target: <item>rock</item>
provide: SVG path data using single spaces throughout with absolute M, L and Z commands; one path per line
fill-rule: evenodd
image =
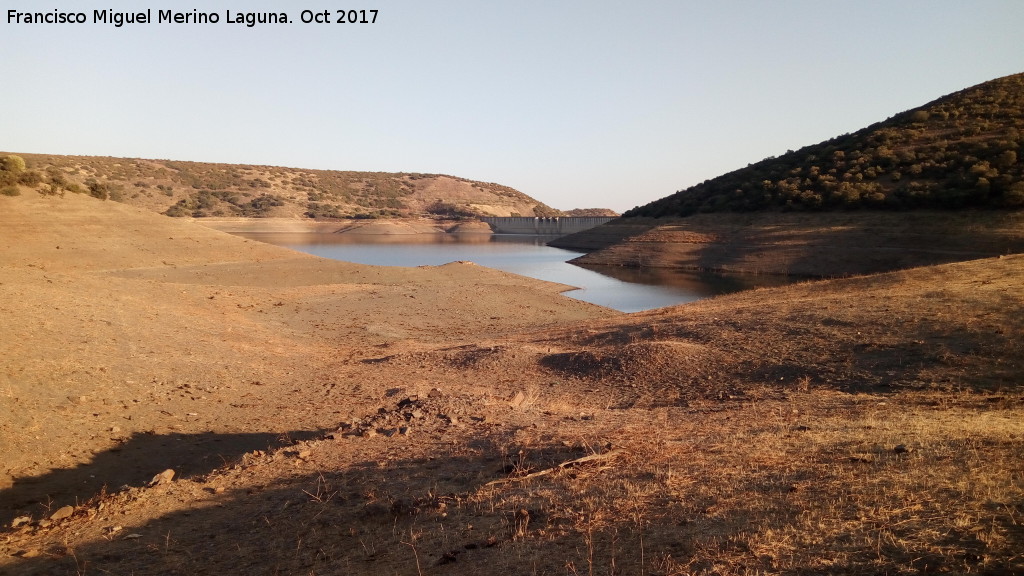
M 73 506 L 64 506 L 53 513 L 49 518 L 52 521 L 57 521 L 71 517 L 73 515 L 75 510 Z
M 16 528 L 22 525 L 28 524 L 32 521 L 31 517 L 27 516 L 21 516 L 14 519 L 11 524 L 11 528 Z
M 160 485 L 167 484 L 171 483 L 175 475 L 175 471 L 171 469 L 168 469 L 153 477 L 148 486 L 155 486 Z
M 376 436 L 377 434 L 376 430 L 368 428 L 361 433 L 362 438 L 371 438 Z
M 436 388 L 432 388 L 428 394 L 429 399 L 430 398 L 437 398 L 443 396 L 443 392 L 438 388 L 434 387 Z
M 29 559 L 39 557 L 41 552 L 37 549 L 29 549 L 31 550 L 26 550 L 16 553 L 16 557 L 17 556 L 24 559 Z
M 310 457 L 311 455 L 311 450 L 305 449 L 307 450 L 302 450 L 298 452 L 297 457 L 300 459 L 306 459 Z
M 409 435 L 411 431 L 409 427 L 400 427 L 399 430 L 399 434 L 404 435 Z
M 517 391 L 514 395 L 509 401 L 510 406 L 514 409 L 521 407 L 526 400 L 526 395 L 521 391 Z
M 912 452 L 914 448 L 902 444 L 893 447 L 893 452 L 897 454 L 902 454 Z

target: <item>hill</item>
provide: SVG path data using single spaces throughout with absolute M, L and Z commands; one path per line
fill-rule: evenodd
M 562 213 L 508 186 L 436 174 L 359 172 L 124 158 L 30 154 L 16 153 L 24 160 L 22 184 L 55 194 L 67 191 L 86 193 L 173 216 L 208 217 L 366 218 L 425 216 L 452 218 L 483 216 L 556 216 Z
M 965 89 L 852 133 L 765 160 L 696 185 L 649 204 L 627 211 L 624 216 L 664 217 L 687 216 L 700 212 L 735 212 L 793 210 L 903 209 L 1024 208 L 1024 74 L 1015 74 Z

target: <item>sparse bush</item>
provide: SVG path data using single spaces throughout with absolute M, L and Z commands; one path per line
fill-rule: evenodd
M 26 186 L 34 188 L 40 185 L 43 181 L 42 176 L 37 172 L 33 170 L 28 170 L 18 174 L 18 182 Z
M 426 208 L 426 212 L 432 215 L 439 216 L 443 218 L 458 219 L 466 219 L 476 217 L 475 213 L 468 209 L 463 208 L 453 203 L 443 201 L 439 199 Z
M 1009 187 L 1003 195 L 1003 204 L 1008 207 L 1013 207 L 1015 208 L 1024 207 L 1024 182 L 1017 182 Z
M 86 182 L 90 196 L 98 199 L 105 200 L 109 199 L 109 189 L 107 185 L 94 179 L 91 179 Z
M 17 196 L 21 195 L 20 190 L 15 186 L 6 186 L 0 189 L 0 195 L 7 196 Z
M 26 171 L 26 164 L 23 158 L 15 155 L 8 155 L 0 158 L 0 170 L 16 175 Z

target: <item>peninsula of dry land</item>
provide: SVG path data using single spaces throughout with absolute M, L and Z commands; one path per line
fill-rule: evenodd
M 0 572 L 7 574 L 739 574 L 1018 573 L 1024 570 L 1024 393 L 1024 256 L 1013 255 L 733 294 L 683 306 L 625 315 L 563 297 L 559 286 L 462 263 L 414 269 L 379 268 L 324 260 L 220 233 L 190 220 L 174 219 L 81 195 L 43 196 L 29 192 L 0 199 L 0 452 Z

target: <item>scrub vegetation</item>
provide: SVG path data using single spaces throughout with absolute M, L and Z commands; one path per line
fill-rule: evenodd
M 895 210 L 984 208 L 989 209 L 1018 209 L 1024 207 L 1024 73 L 1001 78 L 949 95 L 857 131 L 761 161 L 678 192 L 663 199 L 627 211 L 624 216 L 687 216 L 701 212 L 743 212 L 773 210 L 813 211 L 871 209 Z
M 324 219 L 347 218 L 396 218 L 439 215 L 436 206 L 444 205 L 441 215 L 451 213 L 465 217 L 522 215 L 527 216 L 559 216 L 561 212 L 507 186 L 436 174 L 364 172 L 301 169 L 278 167 L 121 158 L 20 154 L 5 156 L 0 172 L 0 186 L 18 184 L 46 194 L 83 193 L 153 210 L 173 217 L 246 217 L 250 218 L 277 217 Z

